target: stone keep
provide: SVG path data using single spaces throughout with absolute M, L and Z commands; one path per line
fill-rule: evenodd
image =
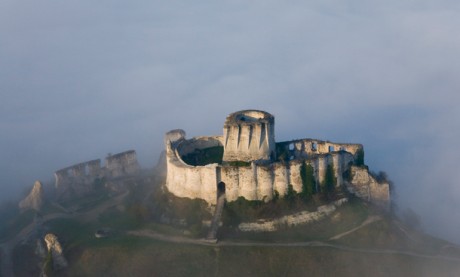
M 247 110 L 230 114 L 225 121 L 223 133 L 223 144 L 224 148 L 223 161 L 264 161 L 274 160 L 276 148 L 274 136 L 274 117 L 267 112 L 251 110 Z
M 217 184 L 224 183 L 226 201 L 234 201 L 241 197 L 251 200 L 261 200 L 268 201 L 277 193 L 282 196 L 287 192 L 288 185 L 292 185 L 295 192 L 302 192 L 302 178 L 300 173 L 303 166 L 308 165 L 314 169 L 314 178 L 319 186 L 324 180 L 327 167 L 332 164 L 337 182 L 335 186 L 345 186 L 350 192 L 367 201 L 387 207 L 390 200 L 389 184 L 385 182 L 379 183 L 369 172 L 366 166 L 357 164 L 363 151 L 362 144 L 336 143 L 314 139 L 303 139 L 276 143 L 274 135 L 274 116 L 266 112 L 257 110 L 245 110 L 230 114 L 224 123 L 223 136 L 206 136 L 187 139 L 185 131 L 178 129 L 166 133 L 165 140 L 167 173 L 166 187 L 170 192 L 179 197 L 198 198 L 206 200 L 209 204 L 216 204 L 219 190 Z M 345 179 L 344 176 L 353 176 Z

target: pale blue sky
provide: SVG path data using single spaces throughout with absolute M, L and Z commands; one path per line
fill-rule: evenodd
M 458 107 L 460 86 L 460 3 L 456 1 L 366 1 L 362 0 L 272 1 L 139 1 L 24 1 L 2 0 L 0 7 L 0 200 L 31 185 L 35 179 L 49 181 L 55 169 L 129 149 L 135 149 L 143 166 L 152 168 L 163 148 L 163 134 L 170 129 L 183 128 L 191 136 L 220 134 L 226 115 L 237 110 L 252 108 L 266 110 L 276 116 L 276 137 L 278 141 L 306 137 L 365 144 L 367 162 L 374 171 L 385 170 L 396 184 L 399 206 L 411 208 L 423 216 L 425 227 L 430 231 L 459 242 L 460 217 L 452 220 L 452 215 L 460 214 L 460 192 L 457 166 L 460 146 L 456 141 L 460 134 L 460 111 Z

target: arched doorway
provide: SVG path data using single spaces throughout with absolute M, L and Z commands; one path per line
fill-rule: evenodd
M 220 195 L 225 194 L 226 187 L 224 186 L 226 186 L 224 182 L 219 182 L 217 185 L 217 197 L 218 199 Z

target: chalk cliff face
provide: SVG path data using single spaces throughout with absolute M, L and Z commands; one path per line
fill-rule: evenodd
M 67 261 L 63 255 L 63 250 L 61 244 L 60 244 L 56 235 L 49 233 L 44 237 L 47 247 L 48 251 L 51 252 L 53 263 L 53 268 L 56 270 L 62 269 L 68 265 Z
M 31 191 L 27 197 L 21 201 L 20 200 L 19 207 L 22 209 L 34 209 L 38 211 L 40 210 L 43 204 L 44 200 L 43 201 L 44 193 L 42 184 L 38 181 L 36 181 Z

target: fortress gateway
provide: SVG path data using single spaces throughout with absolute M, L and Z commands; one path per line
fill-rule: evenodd
M 166 158 L 167 164 L 167 177 L 166 186 L 169 191 L 178 197 L 198 198 L 206 200 L 209 204 L 216 204 L 218 193 L 225 192 L 226 201 L 233 201 L 242 196 L 248 200 L 262 200 L 267 201 L 273 198 L 276 192 L 281 196 L 286 194 L 290 184 L 296 192 L 302 192 L 302 182 L 301 169 L 303 165 L 310 165 L 314 170 L 314 177 L 318 186 L 324 182 L 327 166 L 332 165 L 336 180 L 336 186 L 344 186 L 352 193 L 366 200 L 382 206 L 387 206 L 390 199 L 389 183 L 385 181 L 377 181 L 369 172 L 367 167 L 363 163 L 363 146 L 359 144 L 351 144 L 335 143 L 313 139 L 304 139 L 276 143 L 274 135 L 274 117 L 267 112 L 255 110 L 245 110 L 230 114 L 226 119 L 223 130 L 223 136 L 196 137 L 188 140 L 183 130 L 172 130 L 165 135 Z

